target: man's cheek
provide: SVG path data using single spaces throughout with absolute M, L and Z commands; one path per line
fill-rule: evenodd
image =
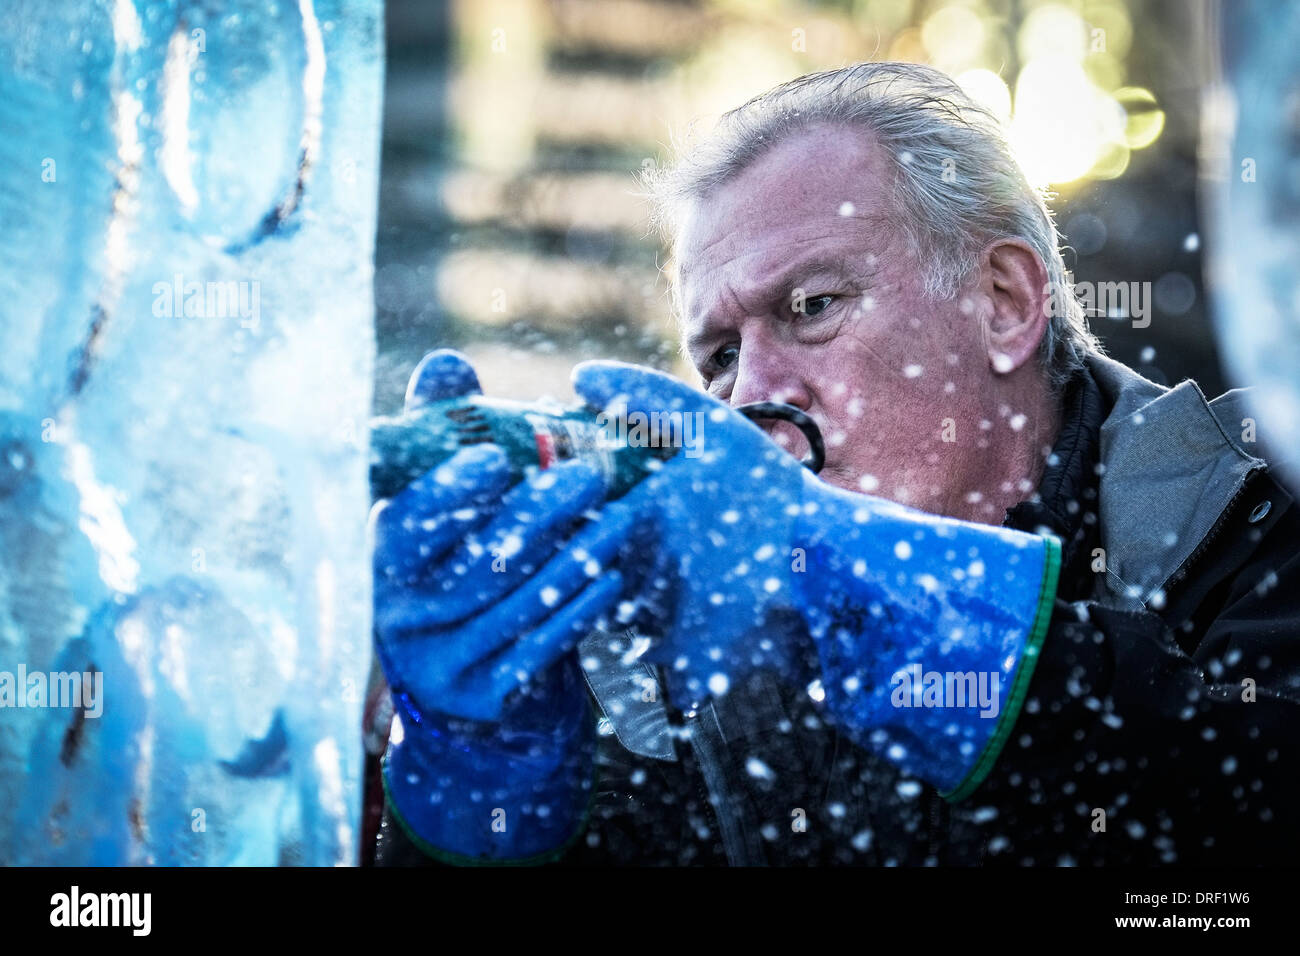
M 822 430 L 828 458 L 842 458 L 846 452 L 855 456 L 873 453 L 878 442 L 885 410 L 875 407 L 879 403 L 871 401 L 862 391 L 845 386 L 833 386 L 822 391 L 826 398 L 814 415 Z
M 898 388 L 905 382 L 915 384 L 909 373 L 917 367 L 939 371 L 933 343 L 929 341 L 925 329 L 913 321 L 904 322 L 882 310 L 847 325 L 823 357 L 823 368 L 851 387 L 861 387 L 862 383 L 889 383 L 888 388 Z
M 822 419 L 822 439 L 826 444 L 827 454 L 846 445 L 859 444 L 866 438 L 865 403 L 855 401 L 852 412 L 847 408 L 839 408 Z

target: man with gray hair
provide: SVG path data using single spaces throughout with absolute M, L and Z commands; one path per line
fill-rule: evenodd
M 398 712 L 384 765 L 387 805 L 377 858 L 382 862 L 1074 863 L 1261 862 L 1295 855 L 1294 731 L 1300 710 L 1300 660 L 1294 652 L 1300 516 L 1242 431 L 1239 394 L 1208 402 L 1192 381 L 1166 390 L 1103 356 L 1071 295 L 1050 211 L 1018 167 L 998 123 L 937 70 L 911 64 L 867 63 L 787 82 L 724 116 L 712 134 L 649 184 L 675 257 L 674 301 L 703 392 L 648 369 L 601 361 L 574 370 L 577 393 L 606 415 L 700 413 L 707 424 L 701 457 L 674 456 L 622 499 L 605 504 L 598 472 L 572 461 L 510 487 L 499 450 L 478 445 L 392 499 L 376 522 L 376 644 Z M 431 353 L 407 391 L 411 404 L 477 389 L 472 369 L 454 353 Z M 818 476 L 797 463 L 810 438 L 787 417 L 754 426 L 735 408 L 782 402 L 816 424 L 826 449 Z M 505 542 L 520 562 L 503 573 L 481 574 Z

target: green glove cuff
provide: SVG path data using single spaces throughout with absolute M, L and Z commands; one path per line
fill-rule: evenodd
M 1007 705 L 999 716 L 998 724 L 980 756 L 964 780 L 953 789 L 939 794 L 951 803 L 961 801 L 979 787 L 991 771 L 1018 719 L 1046 636 L 1055 601 L 1061 563 L 1061 551 L 1059 541 L 1050 537 L 1045 539 L 1047 551 L 1035 620 L 1018 666 Z

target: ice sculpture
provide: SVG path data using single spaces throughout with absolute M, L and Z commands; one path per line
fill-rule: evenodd
M 0 862 L 27 864 L 347 864 L 356 862 L 361 780 L 360 707 L 369 656 L 366 433 L 373 357 L 371 281 L 382 73 L 382 0 L 315 0 L 203 2 L 8 0 L 0 10 L 0 595 Z
M 1294 53 L 1300 31 L 1300 7 L 1253 1 L 1209 6 L 1210 80 L 1203 106 L 1205 176 L 1202 205 L 1207 223 L 1208 286 L 1220 346 L 1235 383 L 1257 387 L 1251 406 L 1259 417 L 1259 437 L 1274 440 L 1264 453 L 1251 445 L 1257 432 L 1251 419 L 1242 420 L 1240 438 L 1249 452 L 1270 458 L 1295 490 L 1300 490 L 1300 261 L 1300 63 Z

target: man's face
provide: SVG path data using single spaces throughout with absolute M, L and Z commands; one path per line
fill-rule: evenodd
M 822 124 L 784 141 L 695 206 L 684 227 L 678 247 L 687 351 L 711 394 L 734 405 L 767 400 L 788 402 L 808 412 L 821 428 L 828 447 L 823 479 L 846 489 L 869 492 L 939 513 L 957 513 L 972 493 L 971 452 L 981 428 L 981 406 L 991 374 L 968 299 L 937 303 L 924 298 L 918 265 L 905 237 L 890 227 L 892 168 L 869 133 Z M 797 454 L 806 446 L 792 425 L 772 425 L 772 435 Z

